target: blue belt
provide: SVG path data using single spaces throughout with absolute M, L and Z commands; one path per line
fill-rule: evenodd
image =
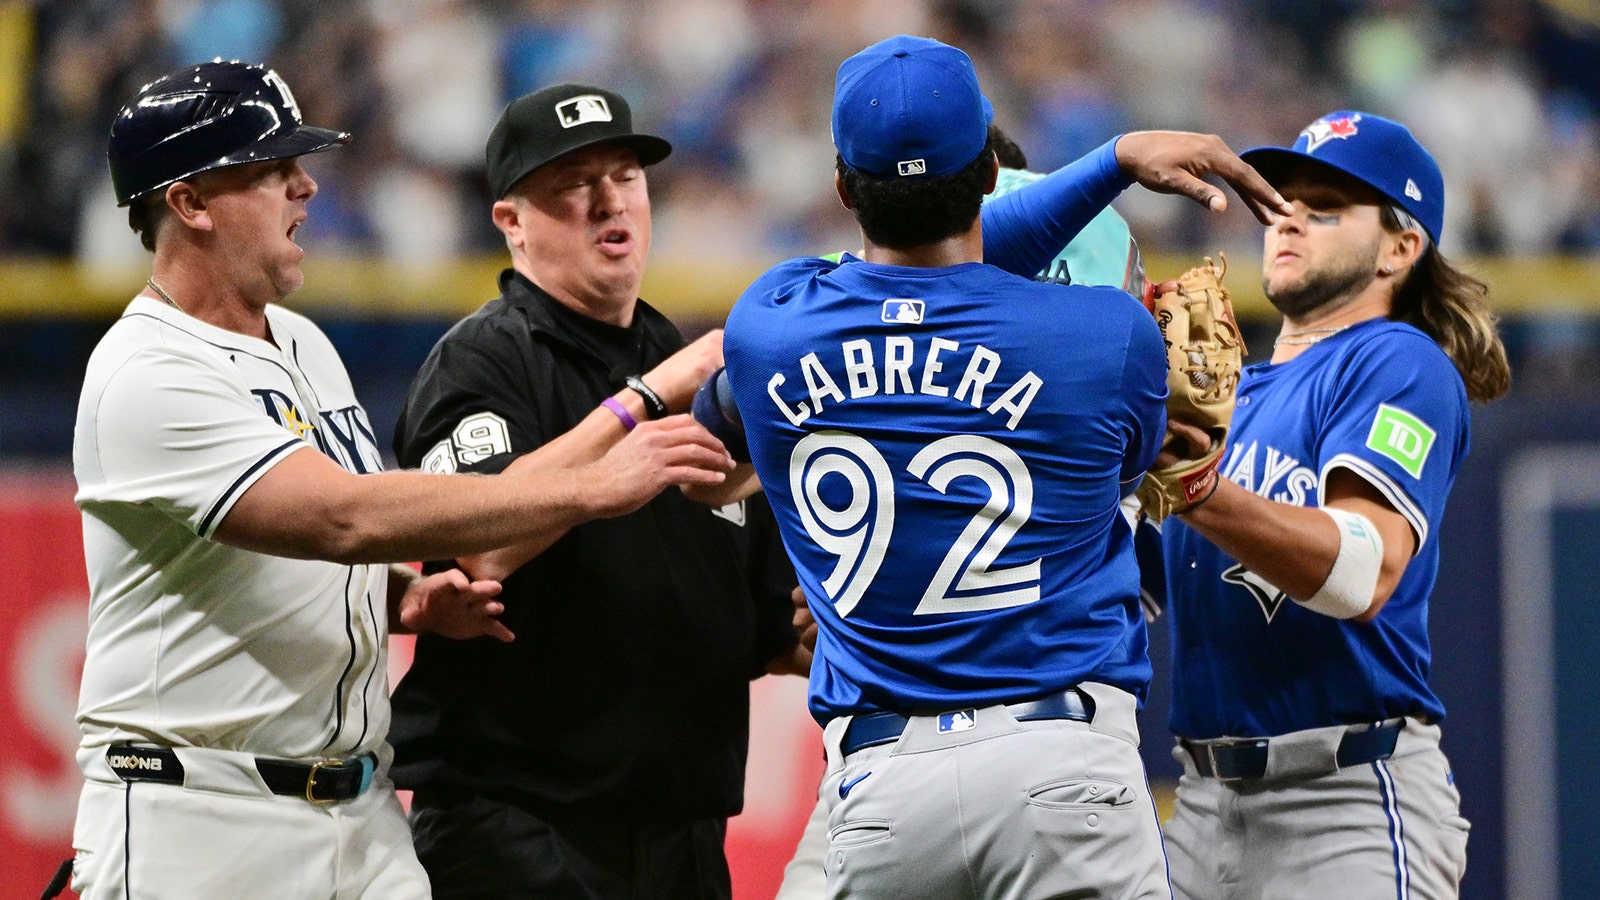
M 1180 738 L 1180 745 L 1187 751 L 1200 775 L 1225 780 L 1260 778 L 1266 774 L 1271 738 L 1206 741 L 1192 741 Z M 1346 731 L 1339 743 L 1336 754 L 1336 765 L 1340 768 L 1372 762 L 1390 757 L 1394 753 L 1399 733 L 1404 729 L 1404 718 L 1365 728 L 1358 726 Z
M 1062 692 L 1035 700 L 1004 705 L 1016 721 L 1056 720 L 1091 721 L 1094 715 L 1094 700 L 1076 688 L 1070 688 Z M 902 735 L 910 720 L 910 716 L 892 711 L 879 711 L 855 716 L 847 727 L 840 743 L 840 754 L 847 756 L 859 750 L 896 741 Z

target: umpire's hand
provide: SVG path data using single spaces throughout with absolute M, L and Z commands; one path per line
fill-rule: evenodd
M 401 628 L 392 629 L 400 633 L 433 633 L 454 639 L 466 639 L 488 636 L 504 642 L 511 642 L 515 635 L 497 618 L 504 610 L 504 604 L 495 599 L 502 590 L 501 582 L 489 580 L 472 580 L 459 569 L 451 569 L 417 580 L 405 593 L 400 604 L 399 617 Z
M 670 485 L 718 485 L 735 469 L 735 462 L 722 443 L 686 413 L 640 423 L 599 460 L 571 471 L 600 506 L 599 517 L 623 515 L 641 507 Z

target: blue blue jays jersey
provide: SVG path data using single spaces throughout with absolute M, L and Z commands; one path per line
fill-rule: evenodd
M 745 292 L 729 315 L 724 341 L 727 370 L 755 464 L 820 629 L 811 678 L 811 708 L 819 720 L 875 709 L 956 708 L 1032 698 L 1084 680 L 1107 682 L 1143 696 L 1150 674 L 1131 535 L 1118 509 L 1121 483 L 1138 477 L 1152 462 L 1164 431 L 1164 349 L 1151 316 L 1122 290 L 1038 283 L 977 262 L 933 270 L 871 264 L 845 255 L 842 262 L 796 259 L 768 271 Z
M 1286 363 L 1250 365 L 1242 377 L 1224 475 L 1261 496 L 1299 506 L 1317 506 L 1330 471 L 1342 467 L 1373 484 L 1412 527 L 1419 548 L 1393 594 L 1374 621 L 1364 624 L 1338 620 L 1302 607 L 1174 518 L 1163 531 L 1173 635 L 1174 696 L 1171 729 L 1182 737 L 1267 736 L 1316 727 L 1367 722 L 1403 715 L 1441 719 L 1445 709 L 1429 687 L 1428 599 L 1437 573 L 1439 555 L 1437 530 L 1454 477 L 1469 448 L 1469 412 L 1463 381 L 1435 341 L 1410 325 L 1375 318 L 1322 341 Z

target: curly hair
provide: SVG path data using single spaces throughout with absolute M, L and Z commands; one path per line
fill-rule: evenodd
M 1006 133 L 998 125 L 991 123 L 989 127 L 989 139 L 1001 166 L 1007 168 L 1023 170 L 1028 169 L 1028 158 L 1021 146 Z
M 1487 284 L 1450 264 L 1430 242 L 1408 276 L 1396 289 L 1390 318 L 1413 325 L 1433 338 L 1449 357 L 1463 379 L 1470 401 L 1485 403 L 1504 395 L 1511 385 L 1511 370 L 1487 300 Z M 1415 225 L 1403 211 L 1387 205 L 1380 211 L 1380 222 L 1388 232 L 1397 233 Z
M 898 250 L 934 243 L 967 230 L 977 216 L 995 164 L 993 143 L 986 141 L 983 151 L 962 170 L 949 175 L 917 179 L 879 179 L 850 168 L 841 157 L 836 157 L 836 167 L 863 233 L 868 240 L 877 245 Z

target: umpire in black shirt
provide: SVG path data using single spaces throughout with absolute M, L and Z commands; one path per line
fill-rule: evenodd
M 415 791 L 412 818 L 416 847 L 438 897 L 707 898 L 732 895 L 723 845 L 726 819 L 741 809 L 748 734 L 748 681 L 767 671 L 803 672 L 810 659 L 791 626 L 793 575 L 761 495 L 717 508 L 668 489 L 635 514 L 590 522 L 534 542 L 459 561 L 475 577 L 503 579 L 504 620 L 515 642 L 418 640 L 414 664 L 394 695 L 395 782 Z M 487 141 L 493 221 L 506 237 L 513 265 L 500 275 L 501 296 L 455 325 L 435 346 L 412 386 L 395 435 L 399 462 L 433 471 L 499 472 L 530 461 L 574 459 L 620 439 L 637 421 L 687 411 L 695 389 L 722 363 L 720 330 L 687 345 L 675 325 L 638 297 L 651 233 L 645 169 L 670 153 L 667 141 L 634 131 L 625 99 L 601 88 L 567 84 L 527 95 L 509 104 Z

